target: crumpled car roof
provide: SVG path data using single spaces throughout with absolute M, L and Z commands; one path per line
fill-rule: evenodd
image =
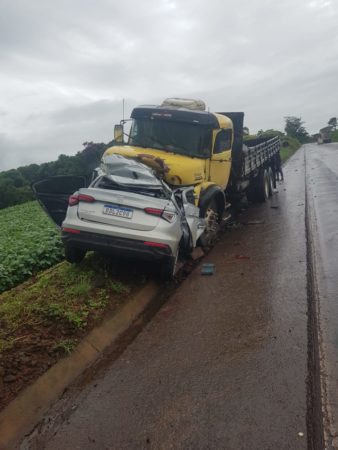
M 133 185 L 148 187 L 163 187 L 163 184 L 152 169 L 144 164 L 133 159 L 125 158 L 124 156 L 116 154 L 103 156 L 100 168 L 102 172 L 101 174 L 118 184 Z

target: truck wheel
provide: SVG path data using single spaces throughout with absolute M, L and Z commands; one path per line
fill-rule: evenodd
M 246 194 L 247 200 L 253 203 L 255 203 L 258 201 L 257 196 L 257 183 L 256 183 L 252 180 L 246 190 Z
M 204 218 L 206 223 L 206 227 L 205 230 L 199 239 L 199 244 L 203 247 L 211 247 L 216 241 L 219 229 L 220 215 L 219 210 L 216 199 L 212 198 L 206 205 L 203 209 L 203 206 L 200 211 L 200 216 Z
M 258 202 L 265 202 L 269 197 L 269 188 L 270 184 L 268 171 L 266 169 L 262 169 L 259 174 L 258 176 L 257 185 L 257 198 Z
M 268 170 L 269 180 L 269 196 L 270 198 L 273 194 L 274 190 L 276 186 L 275 185 L 275 179 L 274 174 L 270 166 Z
M 84 258 L 86 254 L 86 250 L 81 249 L 74 247 L 69 246 L 65 246 L 65 260 L 71 263 L 80 263 Z

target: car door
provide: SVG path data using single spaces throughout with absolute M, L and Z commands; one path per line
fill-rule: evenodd
M 55 223 L 56 225 L 60 227 L 66 215 L 68 206 L 68 197 L 81 188 L 86 187 L 86 180 L 84 177 L 76 176 L 56 176 L 37 182 L 32 185 L 32 189 L 36 198 L 45 211 Z
M 232 133 L 232 129 L 224 129 L 219 131 L 215 138 L 214 148 L 210 163 L 210 180 L 221 186 L 225 189 L 227 185 L 229 179 L 231 167 L 231 153 Z

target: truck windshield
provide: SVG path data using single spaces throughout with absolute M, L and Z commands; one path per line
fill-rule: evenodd
M 159 119 L 133 119 L 130 133 L 129 144 L 137 146 L 152 148 L 194 157 L 205 158 L 209 157 L 211 152 L 211 128 L 204 125 Z

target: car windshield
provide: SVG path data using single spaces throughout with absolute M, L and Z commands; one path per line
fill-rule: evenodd
M 150 119 L 133 119 L 129 140 L 129 144 L 132 145 L 163 150 L 184 155 L 202 158 L 206 158 L 210 156 L 211 142 L 211 138 L 212 134 L 209 126 L 198 124 L 159 119 Z

